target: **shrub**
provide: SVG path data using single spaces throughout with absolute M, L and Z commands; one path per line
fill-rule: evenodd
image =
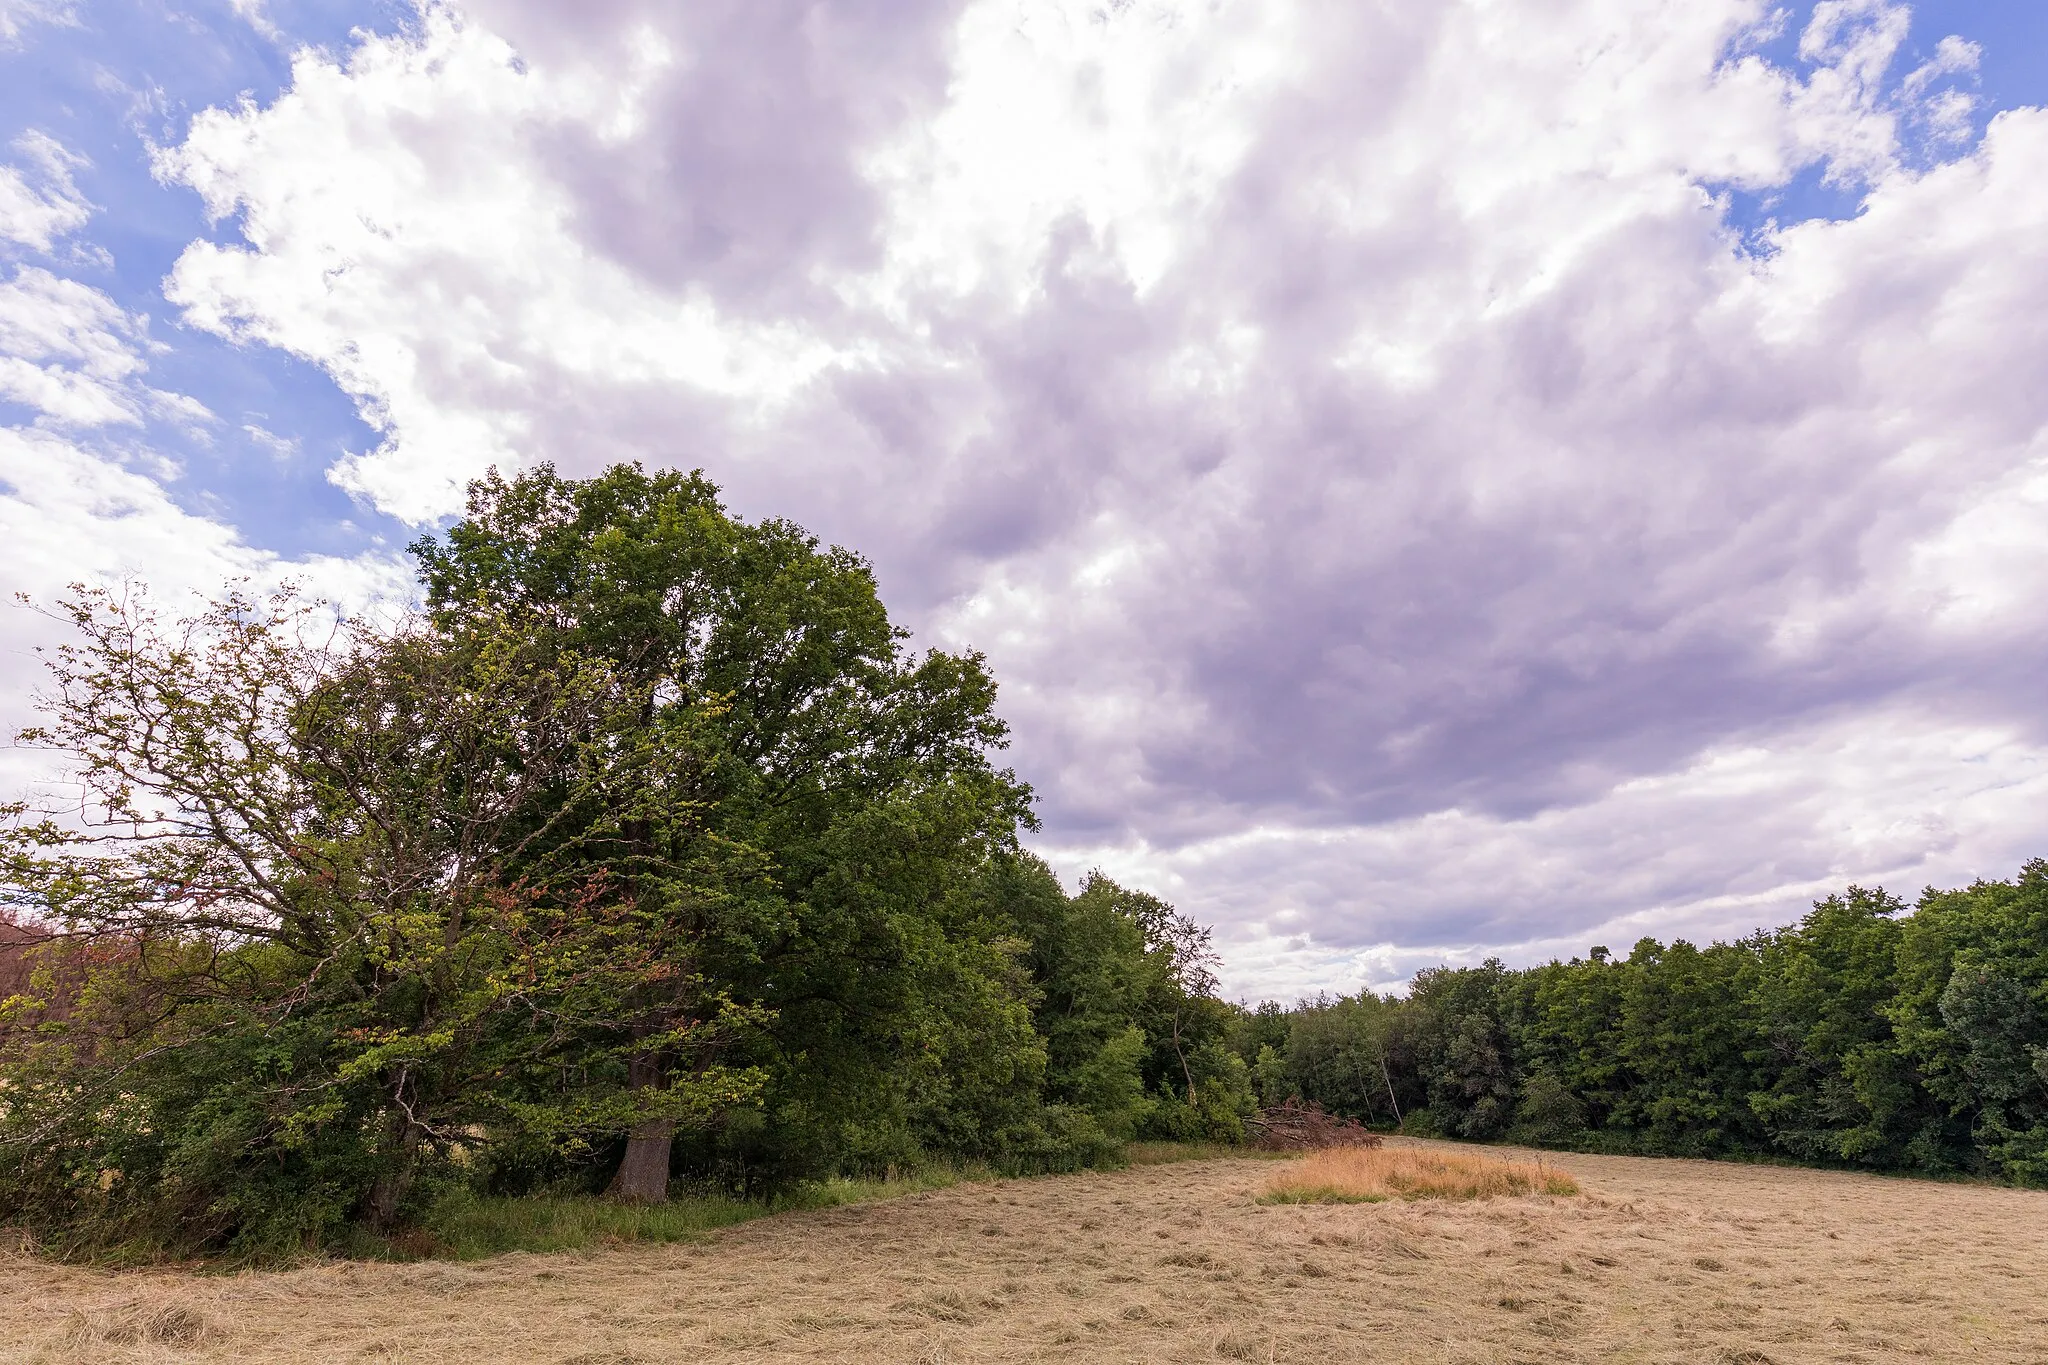
M 1586 1126 L 1587 1120 L 1584 1105 L 1557 1076 L 1549 1072 L 1537 1072 L 1524 1081 L 1514 1127 L 1510 1131 L 1511 1141 L 1540 1145 L 1562 1145 L 1573 1141 Z

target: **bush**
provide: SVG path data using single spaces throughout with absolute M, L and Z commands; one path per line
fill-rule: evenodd
M 1522 1095 L 1509 1136 L 1511 1141 L 1528 1145 L 1561 1146 L 1574 1141 L 1586 1126 L 1585 1107 L 1557 1076 L 1548 1072 L 1538 1072 L 1523 1082 Z
M 1398 1131 L 1403 1135 L 1421 1138 L 1434 1138 L 1444 1136 L 1433 1110 L 1425 1106 L 1406 1111 Z

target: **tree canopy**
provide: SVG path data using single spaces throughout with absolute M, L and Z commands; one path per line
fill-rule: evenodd
M 77 589 L 63 605 L 76 637 L 53 655 L 43 720 L 23 737 L 69 761 L 84 799 L 65 810 L 12 806 L 0 847 L 7 924 L 0 945 L 0 1217 L 23 1220 L 58 1246 L 142 1245 L 256 1254 L 402 1226 L 451 1183 L 509 1192 L 570 1187 L 658 1201 L 676 1173 L 756 1193 L 829 1174 L 956 1158 L 1036 1171 L 1114 1160 L 1123 1140 L 1145 1132 L 1235 1136 L 1251 1101 L 1244 1067 L 1221 1045 L 1230 1011 L 1215 999 L 1205 934 L 1160 902 L 1095 877 L 1073 896 L 1017 840 L 1031 822 L 1029 789 L 996 761 L 1006 737 L 982 657 L 907 649 L 863 561 L 784 522 L 736 519 L 703 477 L 619 467 L 580 481 L 543 469 L 474 484 L 465 518 L 414 545 L 424 600 L 417 615 L 379 627 L 295 598 L 231 591 L 194 619 L 169 619 L 140 591 Z

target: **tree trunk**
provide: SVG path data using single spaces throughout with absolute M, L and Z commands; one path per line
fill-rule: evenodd
M 404 1172 L 386 1170 L 375 1177 L 365 1199 L 364 1212 L 370 1225 L 381 1232 L 390 1229 L 396 1221 L 397 1212 L 409 1183 Z
M 633 1203 L 655 1204 L 666 1203 L 671 1151 L 675 1125 L 671 1118 L 645 1119 L 629 1130 L 625 1154 L 608 1192 L 611 1198 Z M 659 1058 L 642 1055 L 628 1060 L 628 1085 L 633 1091 L 662 1088 L 665 1080 Z
M 363 1212 L 370 1225 L 378 1231 L 387 1231 L 395 1225 L 402 1202 L 411 1185 L 420 1139 L 402 1110 L 394 1108 L 388 1117 L 386 1140 L 380 1153 L 384 1160 L 384 1169 L 376 1175 L 364 1197 Z M 405 1081 L 402 1075 L 398 1086 L 403 1087 Z
M 1180 1008 L 1176 1005 L 1173 1019 L 1172 1044 L 1182 1068 L 1186 1085 L 1186 1102 L 1191 1108 L 1197 1105 L 1196 1086 L 1186 1057 L 1180 1043 Z
M 612 1198 L 631 1203 L 658 1204 L 666 1202 L 671 1148 L 675 1125 L 672 1119 L 650 1119 L 635 1125 L 629 1132 L 625 1155 L 608 1192 Z
M 1390 1071 L 1387 1065 L 1384 1050 L 1379 1053 L 1380 1064 L 1396 1123 L 1397 1128 L 1403 1127 L 1404 1123 L 1392 1085 Z

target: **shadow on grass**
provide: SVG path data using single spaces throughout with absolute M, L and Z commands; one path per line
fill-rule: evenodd
M 719 1229 L 784 1212 L 859 1204 L 1003 1178 L 983 1166 L 938 1166 L 882 1179 L 841 1178 L 811 1183 L 771 1200 L 745 1200 L 716 1193 L 683 1193 L 658 1206 L 629 1205 L 591 1196 L 490 1197 L 459 1190 L 441 1198 L 419 1227 L 386 1239 L 362 1231 L 341 1253 L 351 1258 L 412 1260 L 423 1259 L 475 1260 L 511 1252 L 556 1252 L 693 1241 Z M 1283 1159 L 1288 1155 L 1217 1143 L 1187 1142 L 1137 1142 L 1126 1147 L 1125 1160 L 1136 1167 L 1227 1158 Z
M 484 1196 L 464 1191 L 452 1192 L 435 1204 L 419 1227 L 386 1239 L 362 1231 L 341 1253 L 351 1258 L 408 1260 L 427 1259 L 475 1260 L 511 1252 L 559 1252 L 627 1245 L 689 1242 L 724 1227 L 783 1212 L 857 1204 L 950 1187 L 965 1181 L 994 1178 L 989 1172 L 970 1168 L 937 1168 L 885 1179 L 836 1179 L 812 1183 L 774 1200 L 746 1200 L 718 1194 L 682 1194 L 661 1205 L 631 1205 L 591 1196 Z
M 633 1205 L 587 1195 L 488 1196 L 458 1189 L 441 1196 L 418 1225 L 387 1236 L 354 1227 L 339 1245 L 282 1257 L 172 1259 L 153 1246 L 125 1245 L 80 1258 L 111 1266 L 181 1264 L 190 1269 L 227 1272 L 255 1265 L 275 1266 L 336 1257 L 357 1260 L 406 1261 L 437 1260 L 470 1261 L 516 1252 L 552 1253 L 692 1242 L 723 1228 L 777 1214 L 866 1203 L 974 1183 L 1038 1177 L 1006 1176 L 979 1165 L 934 1166 L 881 1178 L 839 1178 L 809 1183 L 770 1200 L 749 1200 L 713 1192 L 682 1190 L 659 1206 Z M 1207 1142 L 1137 1142 L 1126 1146 L 1123 1165 L 1142 1166 L 1232 1158 L 1284 1159 L 1291 1155 Z M 25 1240 L 19 1250 L 33 1255 L 40 1250 Z

